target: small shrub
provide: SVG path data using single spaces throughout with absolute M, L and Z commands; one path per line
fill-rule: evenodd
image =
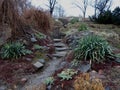
M 73 18 L 70 22 L 72 24 L 76 24 L 74 23 L 79 22 L 79 19 L 77 18 Z
M 33 46 L 35 50 L 39 50 L 43 48 L 43 47 L 37 44 L 36 44 Z
M 53 84 L 54 80 L 54 78 L 52 77 L 48 77 L 45 81 L 46 86 L 47 85 L 49 85 Z
M 8 43 L 4 45 L 1 49 L 1 55 L 2 59 L 11 59 L 15 58 L 16 59 L 22 56 L 23 55 L 30 54 L 33 52 L 27 49 L 25 49 L 25 47 L 22 43 L 18 42 L 11 42 L 13 43 Z
M 35 32 L 35 36 L 39 39 L 43 39 L 47 37 L 42 33 L 38 32 L 36 34 Z
M 81 24 L 79 27 L 78 31 L 81 31 L 88 30 L 87 26 L 85 24 Z
M 99 79 L 92 79 L 91 81 L 89 73 L 85 73 L 80 76 L 78 77 L 77 78 L 74 82 L 74 89 L 77 90 L 105 90 L 103 86 L 102 81 Z
M 112 53 L 112 51 L 107 41 L 100 37 L 101 36 L 93 35 L 89 35 L 91 36 L 86 36 L 79 40 L 78 46 L 75 48 L 75 59 L 80 60 L 84 60 L 82 59 L 87 60 L 91 60 L 93 62 L 99 62 L 97 63 L 102 62 L 103 62 L 107 56 L 109 58 L 113 56 Z
M 58 73 L 58 77 L 62 78 L 61 82 L 63 80 L 68 80 L 72 79 L 72 76 L 76 74 L 78 74 L 76 73 L 78 72 L 73 69 L 66 69 L 63 71 L 59 74 Z

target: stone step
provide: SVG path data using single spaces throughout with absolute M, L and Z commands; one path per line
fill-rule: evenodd
M 34 63 L 33 62 L 33 66 L 37 68 L 38 69 L 42 68 L 44 65 L 38 61 Z
M 70 50 L 66 47 L 62 47 L 64 48 L 55 48 L 56 51 L 61 51 Z
M 64 57 L 65 56 L 67 52 L 58 52 L 52 55 L 55 57 Z
M 61 39 L 53 39 L 54 42 L 61 42 L 63 40 Z
M 67 46 L 63 43 L 59 42 L 60 43 L 54 43 L 54 46 L 57 47 L 63 47 Z

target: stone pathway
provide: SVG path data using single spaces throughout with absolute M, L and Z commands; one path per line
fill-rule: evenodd
M 67 46 L 62 42 L 62 39 L 54 39 L 55 53 L 51 55 L 53 55 L 53 60 L 51 60 L 47 62 L 47 66 L 44 66 L 43 70 L 41 70 L 43 71 L 37 74 L 31 75 L 29 76 L 30 78 L 28 82 L 27 84 L 26 82 L 25 88 L 21 89 L 22 90 L 35 90 L 33 88 L 38 86 L 38 88 L 41 84 L 42 83 L 43 83 L 46 78 L 52 75 L 55 71 L 56 70 L 60 68 L 58 67 L 62 67 L 59 65 L 63 65 L 61 63 L 63 59 L 67 53 L 68 51 L 66 50 L 69 50 Z M 35 66 L 37 67 L 35 68 L 39 68 L 43 67 L 43 65 L 40 61 L 36 61 L 36 62 L 32 64 Z M 26 88 L 28 89 L 25 89 Z

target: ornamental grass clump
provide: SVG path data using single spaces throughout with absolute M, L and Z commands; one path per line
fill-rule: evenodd
M 86 24 L 81 24 L 78 29 L 78 31 L 83 31 L 88 30 L 88 28 Z
M 76 47 L 74 51 L 75 53 L 75 59 L 78 60 L 83 60 L 87 61 L 85 60 L 90 60 L 92 62 L 98 63 L 102 62 L 106 60 L 106 58 L 112 58 L 113 56 L 112 50 L 110 46 L 106 40 L 99 36 L 95 35 L 89 35 L 91 36 L 86 36 L 79 40 L 78 46 Z
M 26 49 L 24 45 L 22 43 L 18 42 L 13 42 L 11 43 L 6 43 L 1 49 L 1 58 L 4 59 L 16 59 L 22 56 L 23 55 L 30 54 L 33 52 L 30 50 Z

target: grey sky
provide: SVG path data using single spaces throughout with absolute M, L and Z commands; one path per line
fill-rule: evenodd
M 81 11 L 74 5 L 72 4 L 76 1 L 74 0 L 58 0 L 58 2 L 61 6 L 62 4 L 63 9 L 64 7 L 65 13 L 67 16 L 77 16 L 82 15 Z M 36 6 L 37 7 L 43 7 L 41 8 L 47 9 L 47 6 L 45 5 L 47 2 L 47 0 L 32 0 L 32 4 Z M 111 9 L 112 11 L 115 7 L 119 6 L 120 8 L 120 0 L 113 0 L 112 6 Z M 87 16 L 89 15 L 93 15 L 94 11 L 94 9 L 92 7 L 88 6 L 87 10 L 87 14 L 86 12 Z M 79 1 L 81 0 L 77 0 Z

